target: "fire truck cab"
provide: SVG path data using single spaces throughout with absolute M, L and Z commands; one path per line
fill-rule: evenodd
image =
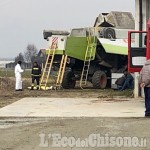
M 147 31 L 129 31 L 128 34 L 128 71 L 132 73 L 136 72 L 140 72 L 140 71 L 147 59 L 150 59 L 150 20 L 148 20 L 147 25 Z M 134 44 L 133 44 L 132 40 L 135 40 Z

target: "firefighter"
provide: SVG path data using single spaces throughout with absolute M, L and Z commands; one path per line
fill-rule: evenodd
M 22 91 L 22 83 L 21 74 L 24 70 L 21 69 L 21 63 L 23 62 L 19 61 L 18 61 L 17 65 L 15 67 L 15 74 L 16 82 L 16 86 L 15 87 L 16 91 Z
M 34 83 L 36 79 L 37 86 L 36 84 L 36 87 L 37 91 L 39 89 L 39 85 L 41 74 L 41 69 L 37 62 L 34 62 L 34 64 L 32 68 L 32 74 L 31 72 L 32 78 L 32 83 L 31 90 L 33 90 L 35 85 Z

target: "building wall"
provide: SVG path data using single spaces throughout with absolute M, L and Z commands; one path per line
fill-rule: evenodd
M 31 69 L 32 68 L 32 64 L 30 63 L 22 63 L 21 66 L 22 69 Z M 16 64 L 17 63 L 12 62 L 14 63 L 10 63 L 6 64 L 6 68 L 13 69 L 15 68 Z
M 0 61 L 0 68 L 5 68 L 7 66 L 5 65 L 14 61 Z

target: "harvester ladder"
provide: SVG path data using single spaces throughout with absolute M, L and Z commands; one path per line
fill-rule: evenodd
M 54 58 L 56 49 L 50 49 L 47 57 L 44 69 L 44 71 L 43 71 L 40 83 L 40 90 L 42 86 L 42 89 L 46 90 L 47 85 L 49 77 L 50 77 L 50 71 L 51 71 Z
M 80 86 L 83 90 L 83 86 L 86 86 L 87 82 L 88 76 L 90 65 L 91 60 L 92 58 L 91 59 L 92 56 L 94 45 L 93 45 L 96 41 L 96 39 L 94 35 L 93 37 L 91 31 L 89 29 L 89 33 L 87 37 L 87 47 L 85 55 L 84 63 L 81 76 L 80 81 Z M 94 27 L 93 33 L 95 34 L 95 29 Z M 93 38 L 92 40 L 92 36 Z
M 67 61 L 67 55 L 63 54 L 65 55 L 62 55 L 62 57 L 59 70 L 58 73 L 57 79 L 56 82 L 56 87 L 60 88 L 63 80 L 65 70 Z

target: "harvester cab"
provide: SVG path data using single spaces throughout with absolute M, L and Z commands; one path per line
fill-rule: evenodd
M 44 30 L 43 33 L 44 39 L 48 41 L 47 55 L 50 49 L 51 50 L 56 49 L 56 53 L 54 54 L 58 54 L 62 55 L 64 50 L 65 50 L 65 48 L 67 37 L 70 33 L 67 31 L 50 30 L 49 30 Z
M 67 37 L 69 34 L 69 32 L 65 31 L 48 30 L 44 30 L 43 32 L 44 40 L 45 38 L 48 42 L 48 49 L 46 49 L 46 53 L 47 57 L 44 69 L 42 75 L 40 83 L 40 89 L 46 90 L 49 89 L 50 86 L 48 85 L 49 81 L 51 75 L 52 67 L 55 66 L 55 68 L 59 68 L 59 71 L 56 84 L 59 85 L 63 77 L 64 72 L 64 68 L 63 70 L 62 67 L 65 68 L 65 63 L 67 60 L 67 56 L 65 56 L 65 52 L 64 52 L 67 39 Z

